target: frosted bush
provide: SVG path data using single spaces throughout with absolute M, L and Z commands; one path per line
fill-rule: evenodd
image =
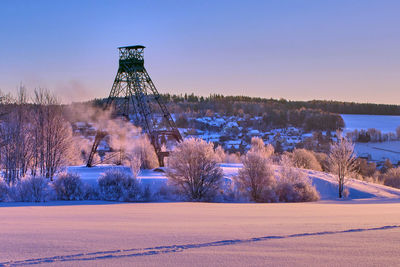
M 229 153 L 231 154 L 226 154 L 225 159 L 226 163 L 241 163 L 240 154 L 238 153 Z
M 328 155 L 325 153 L 320 153 L 314 152 L 314 154 L 322 169 L 322 171 L 327 172 L 329 169 Z
M 276 197 L 275 192 L 276 180 L 274 176 L 274 173 L 268 160 L 263 153 L 253 151 L 249 151 L 243 158 L 243 168 L 239 169 L 238 177 L 234 178 L 239 190 L 250 198 L 251 201 L 258 202 L 276 202 Z
M 164 184 L 166 185 L 162 185 L 153 197 L 154 199 L 162 201 L 176 201 L 183 200 L 183 199 L 180 192 L 179 194 L 179 190 L 176 189 L 176 187 L 168 184 Z
M 98 180 L 99 192 L 99 198 L 103 200 L 118 201 L 136 201 L 140 200 L 141 196 L 141 191 L 139 182 L 134 178 L 126 173 L 118 170 L 109 170 L 102 174 Z
M 223 175 L 222 169 L 218 165 L 215 159 L 215 155 L 212 143 L 208 143 L 202 139 L 189 138 L 178 144 L 175 149 L 170 155 L 168 159 L 168 165 L 166 171 L 168 177 L 171 184 L 179 190 L 181 194 L 185 195 L 189 200 L 198 201 L 210 201 L 215 197 L 219 189 Z
M 281 156 L 279 164 L 280 165 L 279 174 L 279 181 L 283 183 L 289 183 L 293 184 L 299 182 L 309 182 L 309 180 L 307 176 L 301 171 L 297 168 L 295 167 L 292 158 L 287 154 L 285 154 Z
M 279 201 L 284 202 L 305 202 L 316 201 L 320 199 L 319 193 L 317 191 L 314 186 L 306 182 L 291 183 L 285 182 L 279 182 L 277 187 L 276 192 L 279 197 Z
M 251 145 L 250 152 L 254 152 L 262 154 L 264 157 L 268 158 L 274 154 L 274 148 L 271 144 L 265 145 L 264 140 L 259 137 L 252 137 L 251 140 Z
M 384 183 L 385 185 L 397 188 L 400 188 L 400 167 L 396 168 L 393 168 L 388 170 L 383 176 Z
M 0 202 L 6 201 L 8 198 L 8 193 L 9 189 L 8 186 L 4 180 L 0 178 Z
M 79 175 L 71 173 L 63 173 L 59 175 L 58 175 L 57 179 L 53 182 L 53 187 L 59 200 L 79 200 L 83 199 L 85 193 L 84 188 L 84 186 Z
M 50 200 L 52 196 L 52 188 L 49 186 L 47 178 L 39 176 L 35 177 L 27 177 L 20 180 L 17 184 L 13 186 L 11 192 L 13 201 L 30 202 L 42 202 Z
M 322 171 L 321 165 L 318 161 L 314 153 L 311 151 L 304 149 L 294 149 L 294 150 L 290 155 L 292 160 L 295 167 L 300 168 L 309 169 L 318 171 Z
M 97 186 L 93 186 L 89 184 L 86 183 L 85 182 L 83 188 L 84 188 L 83 192 L 84 191 L 83 199 L 88 200 L 98 200 L 100 199 L 99 195 L 98 188 Z
M 287 155 L 283 155 L 281 158 L 278 184 L 276 190 L 276 192 L 279 197 L 279 201 L 284 202 L 299 202 L 316 201 L 320 199 L 319 194 L 315 188 L 311 183 L 309 178 L 300 170 L 294 167 L 291 158 Z
M 221 146 L 218 146 L 215 150 L 215 158 L 216 162 L 221 163 L 227 162 L 226 161 L 226 154 L 224 150 Z

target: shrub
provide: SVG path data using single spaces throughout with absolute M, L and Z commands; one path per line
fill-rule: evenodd
M 279 181 L 283 183 L 289 183 L 294 184 L 300 182 L 306 181 L 307 182 L 309 181 L 307 176 L 306 176 L 304 172 L 301 171 L 295 167 L 292 159 L 293 158 L 286 154 L 284 155 L 282 155 L 282 156 L 279 163 L 280 164 L 279 175 Z
M 281 159 L 280 165 L 280 175 L 277 187 L 276 192 L 279 197 L 279 201 L 286 202 L 303 202 L 316 201 L 320 199 L 319 194 L 315 188 L 311 183 L 308 177 L 301 171 L 294 167 L 290 157 L 284 154 Z
M 218 146 L 215 150 L 215 158 L 216 162 L 221 163 L 227 162 L 226 161 L 226 154 L 224 150 L 221 146 Z
M 83 190 L 84 192 L 83 199 L 88 200 L 98 200 L 100 199 L 98 190 L 97 190 L 98 188 L 86 183 L 85 182 L 83 186 L 84 190 Z
M 294 150 L 290 155 L 292 160 L 295 167 L 300 168 L 309 169 L 318 171 L 322 171 L 321 165 L 318 161 L 315 155 L 312 151 L 304 149 L 294 149 Z
M 320 199 L 319 194 L 313 186 L 306 182 L 302 181 L 302 182 L 293 183 L 283 182 L 278 183 L 277 190 L 277 194 L 279 197 L 279 201 L 284 202 L 305 202 L 316 201 Z
M 243 168 L 239 169 L 239 173 L 235 180 L 238 186 L 239 190 L 249 197 L 252 201 L 257 202 L 272 202 L 276 201 L 275 191 L 276 180 L 274 176 L 274 173 L 267 159 L 264 154 L 257 152 L 252 151 L 248 151 L 243 158 Z
M 383 176 L 384 183 L 385 185 L 397 188 L 400 188 L 400 167 L 396 168 L 393 168 L 388 170 Z
M 48 179 L 40 176 L 34 177 L 27 177 L 22 179 L 14 186 L 13 186 L 11 194 L 14 201 L 29 202 L 42 202 L 50 200 L 52 191 L 48 183 Z
M 220 185 L 223 175 L 222 169 L 217 164 L 213 148 L 213 144 L 200 139 L 193 138 L 189 138 L 178 144 L 175 149 L 170 155 L 168 159 L 168 166 L 166 170 L 166 173 L 171 183 L 178 188 L 181 193 L 185 195 L 189 199 L 195 201 L 208 201 L 213 199 L 220 188 Z
M 8 193 L 9 189 L 8 186 L 4 180 L 0 178 L 0 202 L 6 201 L 8 198 Z
M 227 153 L 225 159 L 226 163 L 241 163 L 240 156 L 240 154 L 238 153 L 229 153 L 228 155 Z
M 357 173 L 364 177 L 373 177 L 376 171 L 376 164 L 372 162 L 368 162 L 366 159 L 358 158 L 357 160 L 356 158 L 357 169 Z
M 63 173 L 59 175 L 58 175 L 57 179 L 53 182 L 53 187 L 55 190 L 57 197 L 57 199 L 62 200 L 79 200 L 83 199 L 85 193 L 84 188 L 83 182 L 81 180 L 79 175 L 70 173 Z
M 322 169 L 322 171 L 327 172 L 329 171 L 329 165 L 328 158 L 328 154 L 320 152 L 314 152 L 314 154 Z
M 264 139 L 262 139 L 258 137 L 252 137 L 251 140 L 251 145 L 250 152 L 256 152 L 261 154 L 265 157 L 267 158 L 274 154 L 274 147 L 270 144 L 269 143 L 266 147 L 263 140 Z
M 140 200 L 141 194 L 140 186 L 137 180 L 131 176 L 124 172 L 117 170 L 109 170 L 102 174 L 98 180 L 99 190 L 99 198 L 104 200 L 115 201 L 135 201 Z

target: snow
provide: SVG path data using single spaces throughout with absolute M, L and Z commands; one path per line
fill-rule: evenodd
M 400 162 L 400 141 L 388 141 L 386 142 L 379 142 L 359 143 L 355 143 L 355 148 L 356 154 L 360 156 L 367 155 L 371 155 L 371 160 L 376 161 L 383 161 L 389 158 L 392 163 L 396 163 Z
M 321 194 L 322 201 L 307 203 L 273 203 L 269 204 L 239 203 L 128 203 L 97 201 L 58 201 L 43 203 L 0 203 L 0 266 L 13 266 L 37 264 L 47 266 L 226 266 L 328 266 L 398 266 L 398 249 L 400 245 L 400 190 L 352 179 L 347 185 L 352 199 L 338 200 L 334 176 L 311 170 L 301 170 L 308 175 Z M 100 174 L 111 168 L 116 168 L 129 173 L 129 167 L 102 165 L 97 167 L 73 166 L 68 169 L 80 174 L 85 182 L 94 183 Z M 154 186 L 160 185 L 168 181 L 164 173 L 144 169 L 139 175 L 139 179 Z M 227 180 L 236 175 L 242 164 L 222 163 L 221 167 Z
M 25 265 L 38 264 L 45 266 L 267 266 L 397 266 L 400 243 L 400 202 L 359 203 L 352 201 L 332 201 L 315 203 L 236 204 L 216 203 L 126 203 L 82 202 L 77 204 L 72 202 L 37 204 L 28 204 L 16 206 L 6 203 L 0 204 L 0 220 L 2 224 L 0 231 L 0 265 Z
M 349 181 L 346 185 L 350 193 L 349 199 L 367 199 L 372 200 L 381 199 L 385 199 L 389 200 L 394 199 L 400 199 L 400 190 L 382 185 L 362 181 L 354 179 L 348 179 Z M 321 200 L 338 200 L 338 192 L 336 179 L 334 175 L 322 172 L 304 169 L 300 171 L 305 172 L 321 196 Z M 130 170 L 128 167 L 107 165 L 102 165 L 89 168 L 82 166 L 73 166 L 68 168 L 68 171 L 79 174 L 84 182 L 91 184 L 96 184 L 98 177 L 108 169 L 119 169 L 130 174 Z M 138 179 L 145 185 L 149 185 L 154 190 L 156 190 L 167 183 L 167 178 L 163 172 L 148 170 L 143 170 L 138 174 Z M 231 179 L 234 176 L 238 174 L 238 170 L 243 166 L 241 164 L 227 163 L 223 163 L 219 165 L 223 170 L 225 178 Z M 275 166 L 276 175 L 278 176 L 279 166 Z
M 400 126 L 400 116 L 376 115 L 365 115 L 345 114 L 341 114 L 342 117 L 345 123 L 345 127 L 344 132 L 354 131 L 356 129 L 360 130 L 361 128 L 366 130 L 370 128 L 375 128 L 383 132 L 381 133 L 395 132 L 397 127 Z

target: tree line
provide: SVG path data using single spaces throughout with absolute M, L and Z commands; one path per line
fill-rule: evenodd
M 21 86 L 15 98 L 10 95 L 2 95 L 1 99 L 0 126 L 0 166 L 3 171 L 3 177 L 8 184 L 16 183 L 21 177 L 28 175 L 35 176 L 39 175 L 48 178 L 52 178 L 62 165 L 64 165 L 71 155 L 72 131 L 69 122 L 63 117 L 63 107 L 52 94 L 48 91 L 40 89 L 34 91 L 34 95 L 32 99 L 29 98 L 25 89 Z
M 327 112 L 342 114 L 355 114 L 378 115 L 400 115 L 400 105 L 379 104 L 367 103 L 346 102 L 342 101 L 322 100 L 299 101 L 287 100 L 282 98 L 280 99 L 266 98 L 243 96 L 226 96 L 219 94 L 212 94 L 209 96 L 197 96 L 193 94 L 163 94 L 163 97 L 169 102 L 173 102 L 178 103 L 182 102 L 197 103 L 207 103 L 211 105 L 218 103 L 251 103 L 255 105 L 257 104 L 267 106 L 276 109 L 302 109 L 300 108 L 320 110 Z

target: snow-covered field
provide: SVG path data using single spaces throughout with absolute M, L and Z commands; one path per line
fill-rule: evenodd
M 371 156 L 371 160 L 378 161 L 383 161 L 389 158 L 392 163 L 396 163 L 400 162 L 400 141 L 389 141 L 385 142 L 380 142 L 358 143 L 355 144 L 355 150 L 358 156 L 369 155 Z
M 45 266 L 399 266 L 400 230 L 400 203 L 364 203 L 355 201 L 283 204 L 169 203 L 118 203 L 88 202 L 82 203 L 64 202 L 41 204 L 1 204 L 0 213 L 0 265 L 26 265 L 39 264 Z
M 400 230 L 400 190 L 356 180 L 349 182 L 351 200 L 336 200 L 337 188 L 332 175 L 304 169 L 322 195 L 322 201 L 312 203 L 282 203 L 264 204 L 242 203 L 126 203 L 95 201 L 59 201 L 44 203 L 0 203 L 0 266 L 40 265 L 47 266 L 264 266 L 395 266 L 399 264 Z M 95 168 L 73 167 L 69 169 L 81 174 L 85 182 L 94 183 L 99 175 L 111 166 L 100 166 Z M 167 181 L 163 173 L 146 170 L 139 175 L 141 181 L 157 186 Z M 237 173 L 240 164 L 221 164 L 227 179 Z
M 345 127 L 344 131 L 346 132 L 353 131 L 357 129 L 359 130 L 364 129 L 366 130 L 370 128 L 375 128 L 383 132 L 381 133 L 396 132 L 396 127 L 400 126 L 400 116 L 376 115 L 367 115 L 345 114 L 341 114 L 342 117 L 345 123 Z

